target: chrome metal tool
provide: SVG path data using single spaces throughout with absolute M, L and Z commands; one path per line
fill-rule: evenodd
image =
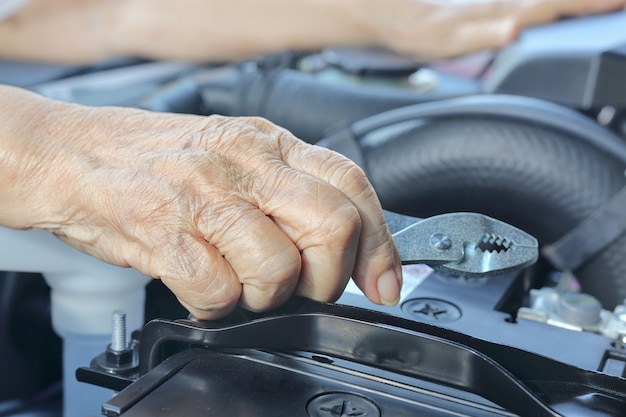
M 385 218 L 398 248 L 403 264 L 426 264 L 437 270 L 445 271 L 455 275 L 470 277 L 480 277 L 489 276 L 523 268 L 536 262 L 539 252 L 537 239 L 516 227 L 504 222 L 479 213 L 463 212 L 448 213 L 422 219 L 385 211 Z

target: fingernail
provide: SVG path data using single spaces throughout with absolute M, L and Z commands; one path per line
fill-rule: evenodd
M 400 297 L 400 289 L 401 285 L 400 280 L 397 275 L 393 269 L 391 269 L 382 274 L 379 278 L 377 282 L 377 287 L 381 301 L 385 305 L 390 306 L 394 306 L 398 304 Z

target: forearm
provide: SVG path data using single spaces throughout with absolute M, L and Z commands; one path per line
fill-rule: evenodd
M 60 147 L 60 132 L 64 130 L 62 125 L 70 120 L 66 116 L 69 109 L 68 105 L 47 100 L 34 94 L 12 87 L 0 86 L 0 225 L 21 229 L 42 228 L 47 229 L 52 228 L 61 223 L 63 218 L 69 216 L 64 210 L 63 195 L 70 185 L 70 178 L 64 177 Z
M 254 55 L 290 49 L 313 50 L 332 45 L 348 44 L 352 45 L 369 43 L 366 33 L 352 17 L 357 0 L 231 0 L 227 1 L 217 0 L 129 0 L 122 7 L 116 38 L 112 42 L 115 49 L 127 55 L 188 59 L 199 61 L 224 61 L 240 59 Z
M 68 64 L 84 64 L 96 62 L 113 56 L 114 52 L 108 43 L 109 34 L 114 25 L 117 7 L 121 2 L 116 0 L 31 0 L 25 6 L 8 19 L 0 22 L 0 58 L 33 62 L 42 62 Z
M 25 8 L 12 18 L 0 24 L 0 57 L 23 60 L 81 64 L 122 56 L 137 56 L 155 59 L 176 59 L 196 61 L 225 61 L 241 59 L 255 55 L 289 49 L 317 49 L 325 46 L 346 44 L 355 45 L 371 43 L 364 28 L 352 18 L 358 0 L 176 0 L 31 0 Z

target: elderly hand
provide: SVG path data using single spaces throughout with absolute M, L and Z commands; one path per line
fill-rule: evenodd
M 206 319 L 221 317 L 238 304 L 255 311 L 276 307 L 294 293 L 324 301 L 337 299 L 351 276 L 372 302 L 390 304 L 398 301 L 401 276 L 399 259 L 376 196 L 364 174 L 355 164 L 335 152 L 303 143 L 288 132 L 258 118 L 234 118 L 160 114 L 122 108 L 91 108 L 55 102 L 13 88 L 1 87 L 0 112 L 5 116 L 0 128 L 0 168 L 0 223 L 10 227 L 50 230 L 66 242 L 109 263 L 136 268 L 143 273 L 162 280 L 195 317 Z
M 626 7 L 626 0 L 443 0 L 362 0 L 354 11 L 354 18 L 360 22 L 366 30 L 370 43 L 384 46 L 401 54 L 414 57 L 421 61 L 433 60 L 452 57 L 487 49 L 495 49 L 505 46 L 514 40 L 521 29 L 531 26 L 550 22 L 561 18 L 608 12 Z

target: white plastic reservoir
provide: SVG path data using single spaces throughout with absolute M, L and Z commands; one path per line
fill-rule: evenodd
M 75 378 L 76 368 L 89 365 L 90 361 L 104 350 L 111 340 L 111 318 L 114 310 L 126 311 L 127 329 L 132 330 L 143 327 L 144 317 L 145 287 L 150 278 L 130 268 L 121 268 L 100 261 L 77 250 L 57 239 L 51 233 L 36 231 L 19 231 L 0 227 L 0 271 L 37 272 L 42 274 L 51 288 L 52 321 L 55 330 L 63 339 L 64 417 L 101 416 L 101 406 L 113 393 L 109 390 L 79 382 Z

